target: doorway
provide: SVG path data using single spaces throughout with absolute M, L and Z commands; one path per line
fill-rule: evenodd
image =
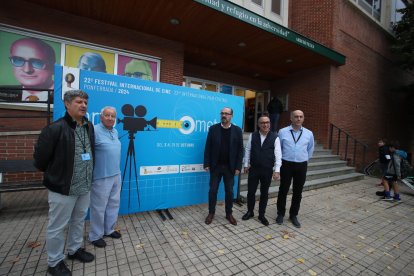
M 235 91 L 235 95 L 244 97 L 245 101 L 244 123 L 243 128 L 244 132 L 254 132 L 257 128 L 257 121 L 260 116 L 267 112 L 267 104 L 269 100 L 269 91 L 256 91 L 248 89 L 236 88 Z

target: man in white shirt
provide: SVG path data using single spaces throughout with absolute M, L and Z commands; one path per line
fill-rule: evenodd
M 268 193 L 272 178 L 276 180 L 280 179 L 280 171 L 282 154 L 281 153 L 280 140 L 275 132 L 270 131 L 270 120 L 268 116 L 262 116 L 258 119 L 259 129 L 260 130 L 250 134 L 249 139 L 245 148 L 245 156 L 244 169 L 245 173 L 249 173 L 248 178 L 248 211 L 242 218 L 242 220 L 247 220 L 254 216 L 255 194 L 260 180 L 260 190 L 261 192 L 259 206 L 259 214 L 258 218 L 264 226 L 268 226 L 269 223 L 265 216 L 265 212 L 268 199 Z

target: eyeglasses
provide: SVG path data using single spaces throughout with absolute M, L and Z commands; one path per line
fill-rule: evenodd
M 220 115 L 224 115 L 229 116 L 227 115 L 232 115 L 232 113 L 225 112 L 221 112 Z
M 141 72 L 132 72 L 130 73 L 124 73 L 124 76 L 136 78 L 143 78 L 143 76 L 148 76 L 148 75 Z
M 102 115 L 106 118 L 111 118 L 115 119 L 116 117 L 116 115 L 106 114 Z
M 43 61 L 39 59 L 34 58 L 26 59 L 23 58 L 18 56 L 10 56 L 9 59 L 12 65 L 16 67 L 23 67 L 26 62 L 36 69 L 40 69 L 42 70 L 46 68 L 46 62 Z
M 261 122 L 258 124 L 270 124 L 270 121 L 265 121 L 267 122 Z

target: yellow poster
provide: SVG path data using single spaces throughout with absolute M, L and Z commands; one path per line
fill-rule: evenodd
M 69 45 L 66 45 L 65 60 L 65 66 L 77 68 L 85 70 L 114 74 L 115 54 L 99 50 Z

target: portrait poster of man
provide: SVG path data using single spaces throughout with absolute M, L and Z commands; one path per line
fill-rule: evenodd
M 110 74 L 114 74 L 115 54 L 99 50 L 88 48 L 70 45 L 66 45 L 65 54 L 65 65 L 69 67 L 79 68 L 80 69 L 90 71 L 101 72 Z
M 18 102 L 25 101 L 35 102 L 48 100 L 48 92 L 39 90 L 40 89 L 53 89 L 54 85 L 54 64 L 60 64 L 61 44 L 43 39 L 8 32 L 4 31 L 0 31 L 0 86 L 5 88 L 0 90 L 0 101 Z M 50 100 L 53 101 L 53 95 Z
M 145 60 L 137 58 L 122 55 L 118 55 L 118 70 L 117 74 L 120 75 L 146 80 L 158 81 L 158 66 L 157 62 Z

